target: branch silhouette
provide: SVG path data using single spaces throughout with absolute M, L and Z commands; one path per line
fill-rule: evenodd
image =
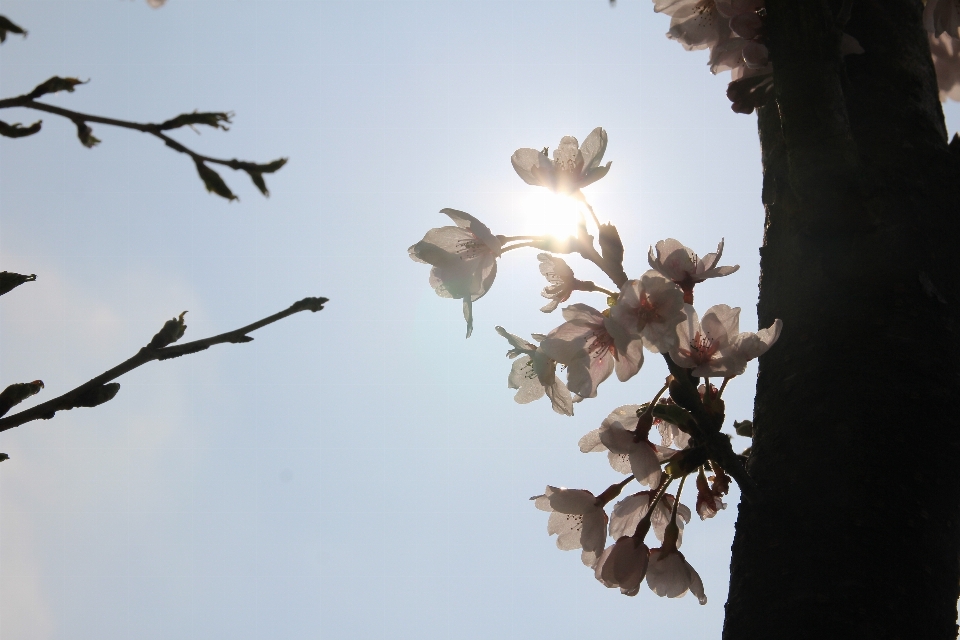
M 155 360 L 165 360 L 203 351 L 216 344 L 229 343 L 245 343 L 253 340 L 249 333 L 294 314 L 304 311 L 319 312 L 328 299 L 323 297 L 308 297 L 299 301 L 282 311 L 240 328 L 207 338 L 177 345 L 166 346 L 181 336 L 185 327 L 181 318 L 168 321 L 148 345 L 140 349 L 135 355 L 116 366 L 58 397 L 12 415 L 0 418 L 0 432 L 7 430 L 38 419 L 52 419 L 57 412 L 80 407 L 93 407 L 108 401 L 116 395 L 121 385 L 111 381 L 142 365 Z M 15 395 L 14 402 L 8 404 L 13 405 L 39 392 L 43 385 L 41 381 L 12 385 L 0 395 L 0 402 L 4 395 Z
M 287 158 L 280 158 L 267 163 L 257 163 L 232 159 L 223 159 L 207 156 L 196 152 L 169 136 L 164 132 L 187 126 L 192 127 L 200 125 L 226 130 L 231 121 L 232 114 L 228 112 L 201 112 L 185 113 L 161 123 L 140 123 L 88 114 L 40 102 L 36 100 L 44 95 L 64 91 L 73 92 L 75 87 L 86 83 L 74 78 L 54 76 L 25 94 L 0 100 L 0 109 L 23 108 L 54 114 L 72 121 L 77 127 L 78 138 L 84 146 L 91 148 L 100 142 L 92 133 L 90 123 L 102 124 L 147 133 L 163 141 L 166 146 L 178 152 L 188 155 L 194 162 L 199 175 L 208 190 L 230 201 L 238 199 L 219 174 L 207 165 L 215 164 L 246 172 L 257 187 L 265 196 L 270 196 L 263 176 L 277 171 L 286 164 Z M 41 131 L 42 120 L 25 127 L 19 123 L 9 124 L 0 120 L 0 135 L 14 138 L 25 137 Z

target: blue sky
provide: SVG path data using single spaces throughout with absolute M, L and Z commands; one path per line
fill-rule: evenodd
M 609 131 L 610 174 L 586 192 L 601 218 L 617 223 L 626 245 L 628 274 L 643 273 L 647 246 L 673 236 L 704 254 L 726 237 L 725 263 L 742 265 L 737 274 L 698 288 L 698 309 L 720 302 L 743 307 L 742 328 L 753 329 L 763 217 L 755 117 L 732 114 L 724 94 L 727 78 L 709 75 L 705 52 L 689 53 L 663 36 L 669 24 L 646 0 L 540 1 L 377 2 L 172 0 L 156 12 L 140 0 L 0 1 L 0 12 L 31 31 L 26 40 L 13 36 L 0 48 L 0 96 L 20 95 L 53 74 L 92 79 L 74 93 L 49 96 L 50 103 L 107 116 L 156 122 L 193 109 L 234 111 L 230 132 L 179 130 L 177 138 L 203 154 L 265 161 L 285 155 L 291 163 L 267 181 L 273 195 L 264 200 L 244 175 L 221 172 L 241 200 L 230 204 L 205 192 L 190 161 L 145 135 L 95 125 L 98 148 L 82 148 L 71 123 L 43 114 L 43 132 L 22 140 L 0 139 L 0 269 L 37 274 L 39 279 L 0 299 L 0 385 L 42 378 L 47 386 L 36 402 L 54 397 L 131 356 L 171 317 L 187 309 L 187 339 L 206 337 L 270 314 L 309 294 L 331 298 L 327 309 L 260 330 L 253 341 L 147 366 L 124 377 L 117 398 L 95 410 L 75 410 L 3 433 L 0 448 L 12 457 L 0 467 L 0 636 L 14 638 L 537 638 L 629 633 L 638 637 L 716 637 L 721 627 L 736 500 L 713 521 L 690 523 L 682 551 L 703 576 L 709 604 L 658 598 L 645 589 L 634 599 L 599 586 L 574 552 L 560 552 L 546 533 L 546 516 L 526 500 L 549 484 L 600 490 L 620 478 L 600 455 L 581 455 L 576 441 L 619 405 L 648 400 L 666 373 L 654 357 L 627 385 L 610 381 L 570 419 L 555 415 L 543 401 L 519 407 L 506 387 L 509 362 L 495 324 L 521 335 L 551 330 L 561 319 L 542 314 L 536 251 L 506 254 L 493 290 L 475 305 L 476 331 L 466 342 L 459 303 L 437 297 L 427 283 L 428 270 L 405 255 L 428 228 L 448 223 L 440 208 L 465 209 L 502 234 L 537 233 L 536 194 L 514 174 L 508 158 L 517 147 L 555 147 L 563 134 L 583 137 L 597 125 Z M 755 368 L 725 392 L 730 420 L 750 418 Z M 33 122 L 34 113 L 3 113 L 4 121 Z M 951 132 L 960 125 L 955 103 L 947 111 Z M 578 277 L 602 278 L 571 259 Z

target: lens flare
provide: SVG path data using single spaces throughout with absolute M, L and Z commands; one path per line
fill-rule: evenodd
M 559 238 L 564 238 L 577 235 L 578 228 L 581 217 L 582 204 L 567 196 L 562 196 L 543 189 L 537 189 L 526 197 L 522 209 L 525 219 L 525 226 L 530 234 L 541 235 L 549 235 Z

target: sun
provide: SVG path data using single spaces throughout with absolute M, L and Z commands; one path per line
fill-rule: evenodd
M 577 235 L 581 217 L 581 210 L 582 204 L 567 196 L 559 195 L 545 189 L 538 189 L 526 195 L 521 209 L 524 213 L 524 227 L 529 230 L 529 234 L 544 235 L 549 235 L 559 238 L 564 238 Z

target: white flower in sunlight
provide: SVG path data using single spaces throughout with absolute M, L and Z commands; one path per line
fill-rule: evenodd
M 674 446 L 681 450 L 687 448 L 689 444 L 690 435 L 680 429 L 678 425 L 672 423 L 660 418 L 654 418 L 653 425 L 656 426 L 661 436 L 661 443 L 662 447 L 670 447 Z M 660 404 L 672 403 L 672 399 L 660 400 Z
M 560 144 L 554 151 L 552 161 L 546 154 L 546 149 L 539 151 L 528 148 L 518 149 L 510 158 L 516 172 L 527 184 L 546 187 L 559 193 L 573 194 L 603 177 L 609 170 L 611 163 L 600 166 L 607 144 L 607 134 L 601 127 L 597 127 L 587 137 L 581 146 L 575 137 L 566 136 L 561 139 Z
M 548 298 L 551 301 L 540 309 L 547 313 L 554 311 L 560 303 L 565 302 L 576 288 L 577 282 L 572 270 L 563 259 L 547 253 L 542 253 L 537 256 L 540 263 L 539 269 L 550 284 L 544 288 L 541 294 L 544 298 Z
M 624 382 L 637 373 L 644 361 L 641 341 L 633 341 L 625 352 L 618 352 L 608 326 L 611 321 L 595 309 L 583 304 L 574 304 L 563 309 L 562 313 L 567 322 L 550 332 L 539 346 L 548 356 L 568 367 L 567 385 L 570 391 L 584 398 L 596 397 L 597 386 L 615 370 L 619 379 Z
M 610 316 L 613 321 L 610 327 L 617 349 L 622 352 L 627 350 L 631 340 L 641 340 L 646 348 L 655 353 L 666 352 L 676 345 L 677 337 L 676 327 L 684 318 L 683 293 L 675 284 L 654 270 L 649 270 L 638 280 L 629 280 L 621 287 L 621 291 L 616 303 L 611 310 Z
M 667 37 L 677 41 L 687 50 L 697 50 L 715 46 L 721 39 L 729 34 L 728 18 L 720 13 L 714 0 L 654 0 L 654 10 L 670 16 L 671 22 Z
M 661 475 L 660 464 L 662 460 L 656 447 L 649 442 L 648 437 L 650 423 L 646 423 L 646 429 L 637 429 L 640 422 L 636 412 L 642 405 L 624 405 L 611 412 L 598 429 L 592 431 L 583 436 L 578 444 L 583 453 L 608 451 L 608 458 L 612 467 L 622 473 L 632 473 L 638 482 L 647 486 L 655 486 L 660 483 Z
M 634 596 L 639 592 L 639 587 L 646 573 L 649 559 L 649 549 L 642 540 L 632 536 L 626 536 L 618 538 L 615 543 L 604 550 L 595 567 L 595 578 L 609 588 L 619 587 L 623 595 Z
M 467 323 L 467 338 L 471 335 L 473 327 L 472 303 L 482 297 L 492 286 L 497 270 L 496 258 L 501 255 L 502 241 L 491 233 L 485 225 L 469 214 L 450 208 L 441 210 L 458 225 L 431 229 L 422 240 L 409 248 L 408 253 L 413 260 L 432 265 L 429 282 L 439 296 L 463 300 L 464 317 Z
M 608 519 L 602 505 L 597 505 L 597 497 L 587 490 L 558 488 L 547 485 L 545 494 L 531 498 L 539 510 L 551 512 L 548 522 L 548 535 L 558 534 L 557 545 L 561 550 L 570 550 L 582 548 L 581 560 L 586 566 L 594 567 L 603 550 L 606 539 L 606 528 Z
M 942 33 L 948 33 L 952 38 L 960 39 L 960 0 L 927 0 L 923 13 L 923 21 L 925 29 L 939 39 Z
M 763 354 L 778 340 L 782 327 L 782 321 L 778 319 L 769 327 L 757 332 L 739 332 L 739 309 L 720 304 L 709 308 L 701 323 L 693 306 L 686 305 L 686 318 L 678 327 L 678 346 L 669 352 L 673 361 L 681 367 L 692 369 L 692 375 L 699 377 L 734 377 L 745 372 L 747 362 Z
M 667 597 L 674 598 L 683 596 L 689 591 L 695 595 L 702 606 L 707 603 L 702 581 L 699 575 L 687 561 L 681 552 L 666 547 L 651 550 L 649 560 L 646 577 L 649 588 L 660 597 Z
M 733 360 L 732 343 L 739 334 L 739 308 L 731 308 L 726 305 L 715 305 L 709 309 L 701 321 L 692 305 L 686 305 L 686 318 L 678 327 L 678 346 L 670 351 L 671 359 L 679 366 L 693 370 L 692 375 L 699 377 L 733 377 L 738 364 Z
M 713 517 L 721 510 L 725 509 L 727 505 L 721 500 L 729 491 L 730 478 L 721 469 L 716 476 L 711 476 L 712 486 L 708 484 L 708 479 L 701 470 L 697 478 L 696 484 L 698 492 L 696 503 L 696 510 L 702 521 Z
M 670 238 L 658 242 L 656 246 L 649 249 L 648 262 L 650 267 L 678 285 L 684 293 L 684 301 L 691 305 L 693 301 L 693 290 L 695 285 L 707 279 L 729 275 L 739 270 L 739 265 L 716 267 L 722 255 L 724 243 L 722 238 L 715 253 L 708 254 L 701 259 L 693 251 L 674 239 Z
M 573 416 L 573 411 L 571 394 L 565 385 L 556 375 L 556 362 L 550 358 L 536 346 L 508 332 L 498 325 L 496 329 L 499 334 L 508 340 L 513 348 L 507 354 L 508 358 L 515 359 L 508 378 L 508 387 L 518 390 L 514 398 L 517 403 L 524 404 L 537 400 L 545 395 L 550 398 L 553 410 L 564 415 Z

